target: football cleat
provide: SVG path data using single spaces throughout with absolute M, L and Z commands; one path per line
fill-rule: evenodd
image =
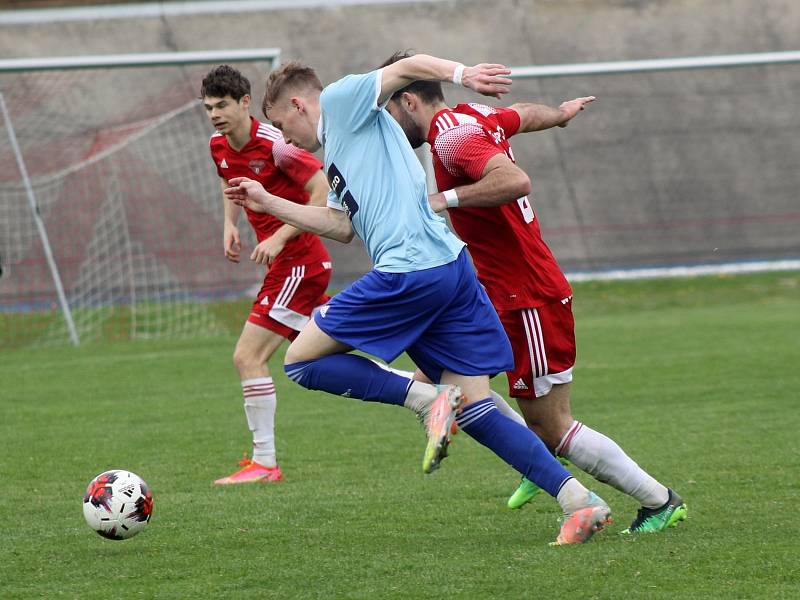
M 521 481 L 517 489 L 507 501 L 508 508 L 513 509 L 520 509 L 526 504 L 532 501 L 541 490 L 537 485 L 523 476 Z M 568 459 L 563 457 L 557 456 L 557 460 L 562 464 L 566 466 L 570 464 Z
M 508 500 L 507 503 L 508 508 L 513 509 L 520 509 L 526 504 L 532 501 L 534 498 L 541 490 L 538 486 L 523 476 L 522 479 L 518 487 Z
M 686 520 L 688 513 L 688 508 L 679 495 L 671 489 L 668 489 L 669 494 L 668 501 L 662 506 L 654 509 L 643 507 L 638 510 L 637 515 L 630 527 L 622 531 L 622 534 L 659 532 L 671 527 L 676 527 L 678 522 Z
M 242 468 L 228 476 L 214 481 L 214 485 L 226 485 L 250 483 L 264 483 L 277 482 L 282 480 L 282 473 L 279 466 L 271 467 L 267 467 L 260 464 L 249 459 L 245 458 L 238 463 Z
M 423 472 L 429 474 L 438 468 L 442 459 L 447 456 L 447 448 L 457 412 L 465 401 L 458 386 L 447 385 L 442 387 L 437 397 L 431 405 L 425 423 L 428 439 L 423 460 Z
M 591 494 L 591 505 L 577 510 L 565 517 L 556 541 L 549 544 L 555 546 L 584 543 L 590 540 L 594 534 L 613 522 L 611 518 L 611 511 L 607 504 L 595 494 Z

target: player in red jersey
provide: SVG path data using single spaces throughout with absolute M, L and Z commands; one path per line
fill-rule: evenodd
M 396 92 L 386 107 L 403 129 L 414 148 L 426 141 L 430 143 L 437 186 L 441 193 L 430 194 L 429 201 L 436 212 L 447 209 L 455 231 L 467 244 L 480 280 L 495 307 L 513 346 L 515 369 L 507 373 L 510 395 L 516 398 L 530 428 L 540 436 L 550 450 L 598 479 L 637 499 L 643 507 L 627 532 L 660 531 L 686 518 L 686 508 L 681 498 L 641 469 L 613 440 L 572 418 L 570 392 L 575 354 L 572 290 L 541 235 L 538 220 L 528 197 L 531 189 L 529 177 L 516 165 L 508 138 L 516 134 L 566 126 L 594 97 L 579 98 L 562 103 L 558 108 L 535 104 L 515 104 L 508 108 L 494 108 L 480 104 L 461 104 L 451 109 L 445 103 L 440 82 L 418 81 Z M 531 499 L 539 489 L 525 479 L 509 501 L 509 507 L 518 508 Z M 407 53 L 396 53 L 385 65 L 406 57 Z
M 276 460 L 274 433 L 276 393 L 267 362 L 285 339 L 293 340 L 308 321 L 313 309 L 329 300 L 326 293 L 331 273 L 331 260 L 319 237 L 286 224 L 266 213 L 258 213 L 245 209 L 248 219 L 256 234 L 258 242 L 249 259 L 267 267 L 265 278 L 235 348 L 233 360 L 241 379 L 246 417 L 253 436 L 253 456 L 240 462 L 241 470 L 214 482 L 220 485 L 281 480 L 282 474 Z M 210 150 L 223 190 L 229 187 L 228 179 L 245 176 L 258 181 L 269 191 L 294 202 L 322 206 L 326 204 L 329 187 L 320 162 L 310 153 L 286 144 L 280 131 L 249 116 L 250 83 L 238 70 L 224 64 L 211 70 L 202 82 L 201 98 L 209 118 L 216 131 L 210 138 Z M 223 196 L 224 217 L 223 240 L 225 256 L 230 262 L 239 263 L 241 246 L 237 222 L 242 209 Z

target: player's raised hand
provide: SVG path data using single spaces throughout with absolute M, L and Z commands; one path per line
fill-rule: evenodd
M 582 97 L 563 102 L 558 107 L 565 116 L 566 120 L 558 126 L 560 127 L 566 127 L 571 119 L 577 115 L 580 111 L 584 110 L 585 105 L 597 100 L 593 95 L 588 97 Z
M 245 207 L 255 212 L 259 212 L 264 213 L 268 211 L 270 196 L 259 182 L 253 180 L 246 177 L 237 177 L 229 180 L 230 187 L 225 189 L 224 193 L 226 197 L 239 206 Z
M 482 63 L 471 67 L 464 67 L 461 79 L 461 84 L 483 95 L 499 98 L 504 94 L 509 93 L 512 81 L 508 76 L 512 71 L 503 65 Z

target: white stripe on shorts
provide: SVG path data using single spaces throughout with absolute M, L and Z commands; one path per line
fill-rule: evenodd
M 291 275 L 287 277 L 282 288 L 275 301 L 274 305 L 286 307 L 291 301 L 305 274 L 305 265 L 292 267 Z
M 520 312 L 522 312 L 523 322 L 528 343 L 529 354 L 531 361 L 532 372 L 534 379 L 547 375 L 549 371 L 543 337 L 538 312 L 536 309 L 525 309 Z

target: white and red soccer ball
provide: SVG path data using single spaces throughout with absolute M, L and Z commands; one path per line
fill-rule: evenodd
M 100 535 L 108 539 L 119 540 L 130 538 L 142 531 L 150 520 L 153 504 L 152 493 L 146 483 L 134 473 L 123 470 L 110 470 L 100 474 L 91 481 L 84 496 L 83 511 L 87 524 Z

